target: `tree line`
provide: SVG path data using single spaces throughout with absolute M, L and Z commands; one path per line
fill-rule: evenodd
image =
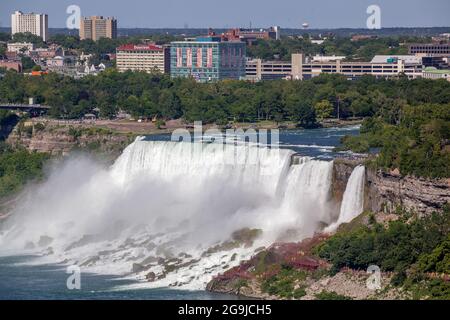
M 215 122 L 221 124 L 231 121 L 252 122 L 261 120 L 292 121 L 302 126 L 314 126 L 318 120 L 334 117 L 344 118 L 373 116 L 381 109 L 384 116 L 394 118 L 404 106 L 429 103 L 444 104 L 450 101 L 450 82 L 419 79 L 413 81 L 403 78 L 396 80 L 377 79 L 370 76 L 365 76 L 355 81 L 349 81 L 342 75 L 324 75 L 305 81 L 289 81 L 279 80 L 254 83 L 242 81 L 227 80 L 214 83 L 198 83 L 193 79 L 178 78 L 172 80 L 168 75 L 139 72 L 119 72 L 109 69 L 96 76 L 88 76 L 81 79 L 76 79 L 52 73 L 41 77 L 32 77 L 18 74 L 13 71 L 4 72 L 0 80 L 0 102 L 12 102 L 25 103 L 29 97 L 34 97 L 36 102 L 52 106 L 49 115 L 56 118 L 74 119 L 81 118 L 84 114 L 99 110 L 99 115 L 104 118 L 114 118 L 118 111 L 127 112 L 137 118 L 157 118 L 165 120 L 182 118 L 188 122 L 199 120 L 209 123 Z

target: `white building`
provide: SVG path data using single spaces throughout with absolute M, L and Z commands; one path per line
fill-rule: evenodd
M 17 42 L 15 43 L 8 43 L 7 46 L 7 51 L 12 52 L 21 53 L 23 50 L 24 52 L 25 53 L 29 53 L 29 52 L 34 50 L 34 44 L 32 43 L 23 43 Z
M 312 57 L 312 61 L 315 62 L 331 62 L 341 60 L 343 60 L 347 57 L 343 56 L 335 56 L 337 55 L 329 56 L 316 55 Z
M 423 78 L 430 79 L 434 79 L 432 80 L 439 79 L 444 79 L 448 81 L 450 81 L 450 70 L 443 70 L 437 69 L 434 67 L 428 67 L 423 70 Z
M 29 32 L 40 37 L 45 41 L 47 41 L 48 35 L 48 14 L 24 13 L 20 11 L 15 11 L 11 16 L 11 24 L 12 34 Z

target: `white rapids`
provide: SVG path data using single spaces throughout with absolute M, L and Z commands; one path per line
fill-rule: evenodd
M 333 163 L 304 157 L 300 159 L 299 164 L 291 165 L 292 150 L 261 148 L 257 146 L 151 141 L 139 138 L 127 147 L 111 168 L 105 169 L 82 157 L 69 160 L 55 170 L 43 184 L 30 188 L 13 214 L 4 224 L 0 233 L 0 252 L 40 253 L 43 261 L 78 265 L 85 271 L 107 274 L 118 274 L 151 281 L 144 283 L 148 287 L 172 286 L 187 289 L 203 289 L 213 276 L 236 265 L 252 256 L 257 248 L 282 240 L 298 240 L 310 236 L 336 221 L 345 222 L 361 210 L 364 167 L 356 168 L 349 181 L 339 217 L 331 195 Z M 244 228 L 261 229 L 262 233 L 254 242 L 229 246 L 232 233 Z

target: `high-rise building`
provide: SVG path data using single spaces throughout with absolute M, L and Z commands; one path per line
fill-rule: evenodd
M 80 26 L 79 35 L 81 40 L 87 39 L 91 39 L 95 41 L 99 40 L 101 38 L 109 38 L 113 39 L 117 37 L 117 20 L 113 17 L 94 16 L 90 17 L 83 17 L 80 22 Z
M 12 35 L 19 33 L 24 33 L 29 32 L 40 37 L 45 41 L 47 41 L 48 35 L 48 15 L 46 14 L 28 13 L 24 13 L 20 11 L 15 11 L 11 16 L 11 23 Z
M 129 44 L 127 45 L 122 45 L 116 49 L 116 66 L 119 71 L 125 71 L 129 70 L 136 71 L 143 71 L 150 72 L 157 71 L 163 73 L 169 73 L 170 69 L 170 48 L 165 46 L 158 46 L 154 44 L 138 45 Z
M 238 41 L 225 41 L 219 36 L 206 36 L 202 37 L 198 37 L 193 41 L 179 41 L 171 43 L 171 61 L 170 72 L 172 77 L 192 77 L 201 82 L 217 81 L 224 79 L 244 79 L 245 75 L 245 64 L 246 46 L 244 42 Z

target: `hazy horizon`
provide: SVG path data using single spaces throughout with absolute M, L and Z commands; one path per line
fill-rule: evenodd
M 11 27 L 10 15 L 16 10 L 27 12 L 47 13 L 49 17 L 49 28 L 64 28 L 68 15 L 65 11 L 69 5 L 78 5 L 81 9 L 81 16 L 100 15 L 117 17 L 119 28 L 205 28 L 209 27 L 218 28 L 247 27 L 251 26 L 255 28 L 277 25 L 286 28 L 301 28 L 301 23 L 308 22 L 311 29 L 365 28 L 368 15 L 365 11 L 369 5 L 376 4 L 381 8 L 381 28 L 410 27 L 449 27 L 450 0 L 400 0 L 396 1 L 382 0 L 349 0 L 345 1 L 317 0 L 313 2 L 297 0 L 280 0 L 275 3 L 269 0 L 249 1 L 232 0 L 217 2 L 202 0 L 157 0 L 153 1 L 131 0 L 124 2 L 112 2 L 105 0 L 92 1 L 84 0 L 61 0 L 57 2 L 49 0 L 18 0 L 0 3 L 0 27 Z

